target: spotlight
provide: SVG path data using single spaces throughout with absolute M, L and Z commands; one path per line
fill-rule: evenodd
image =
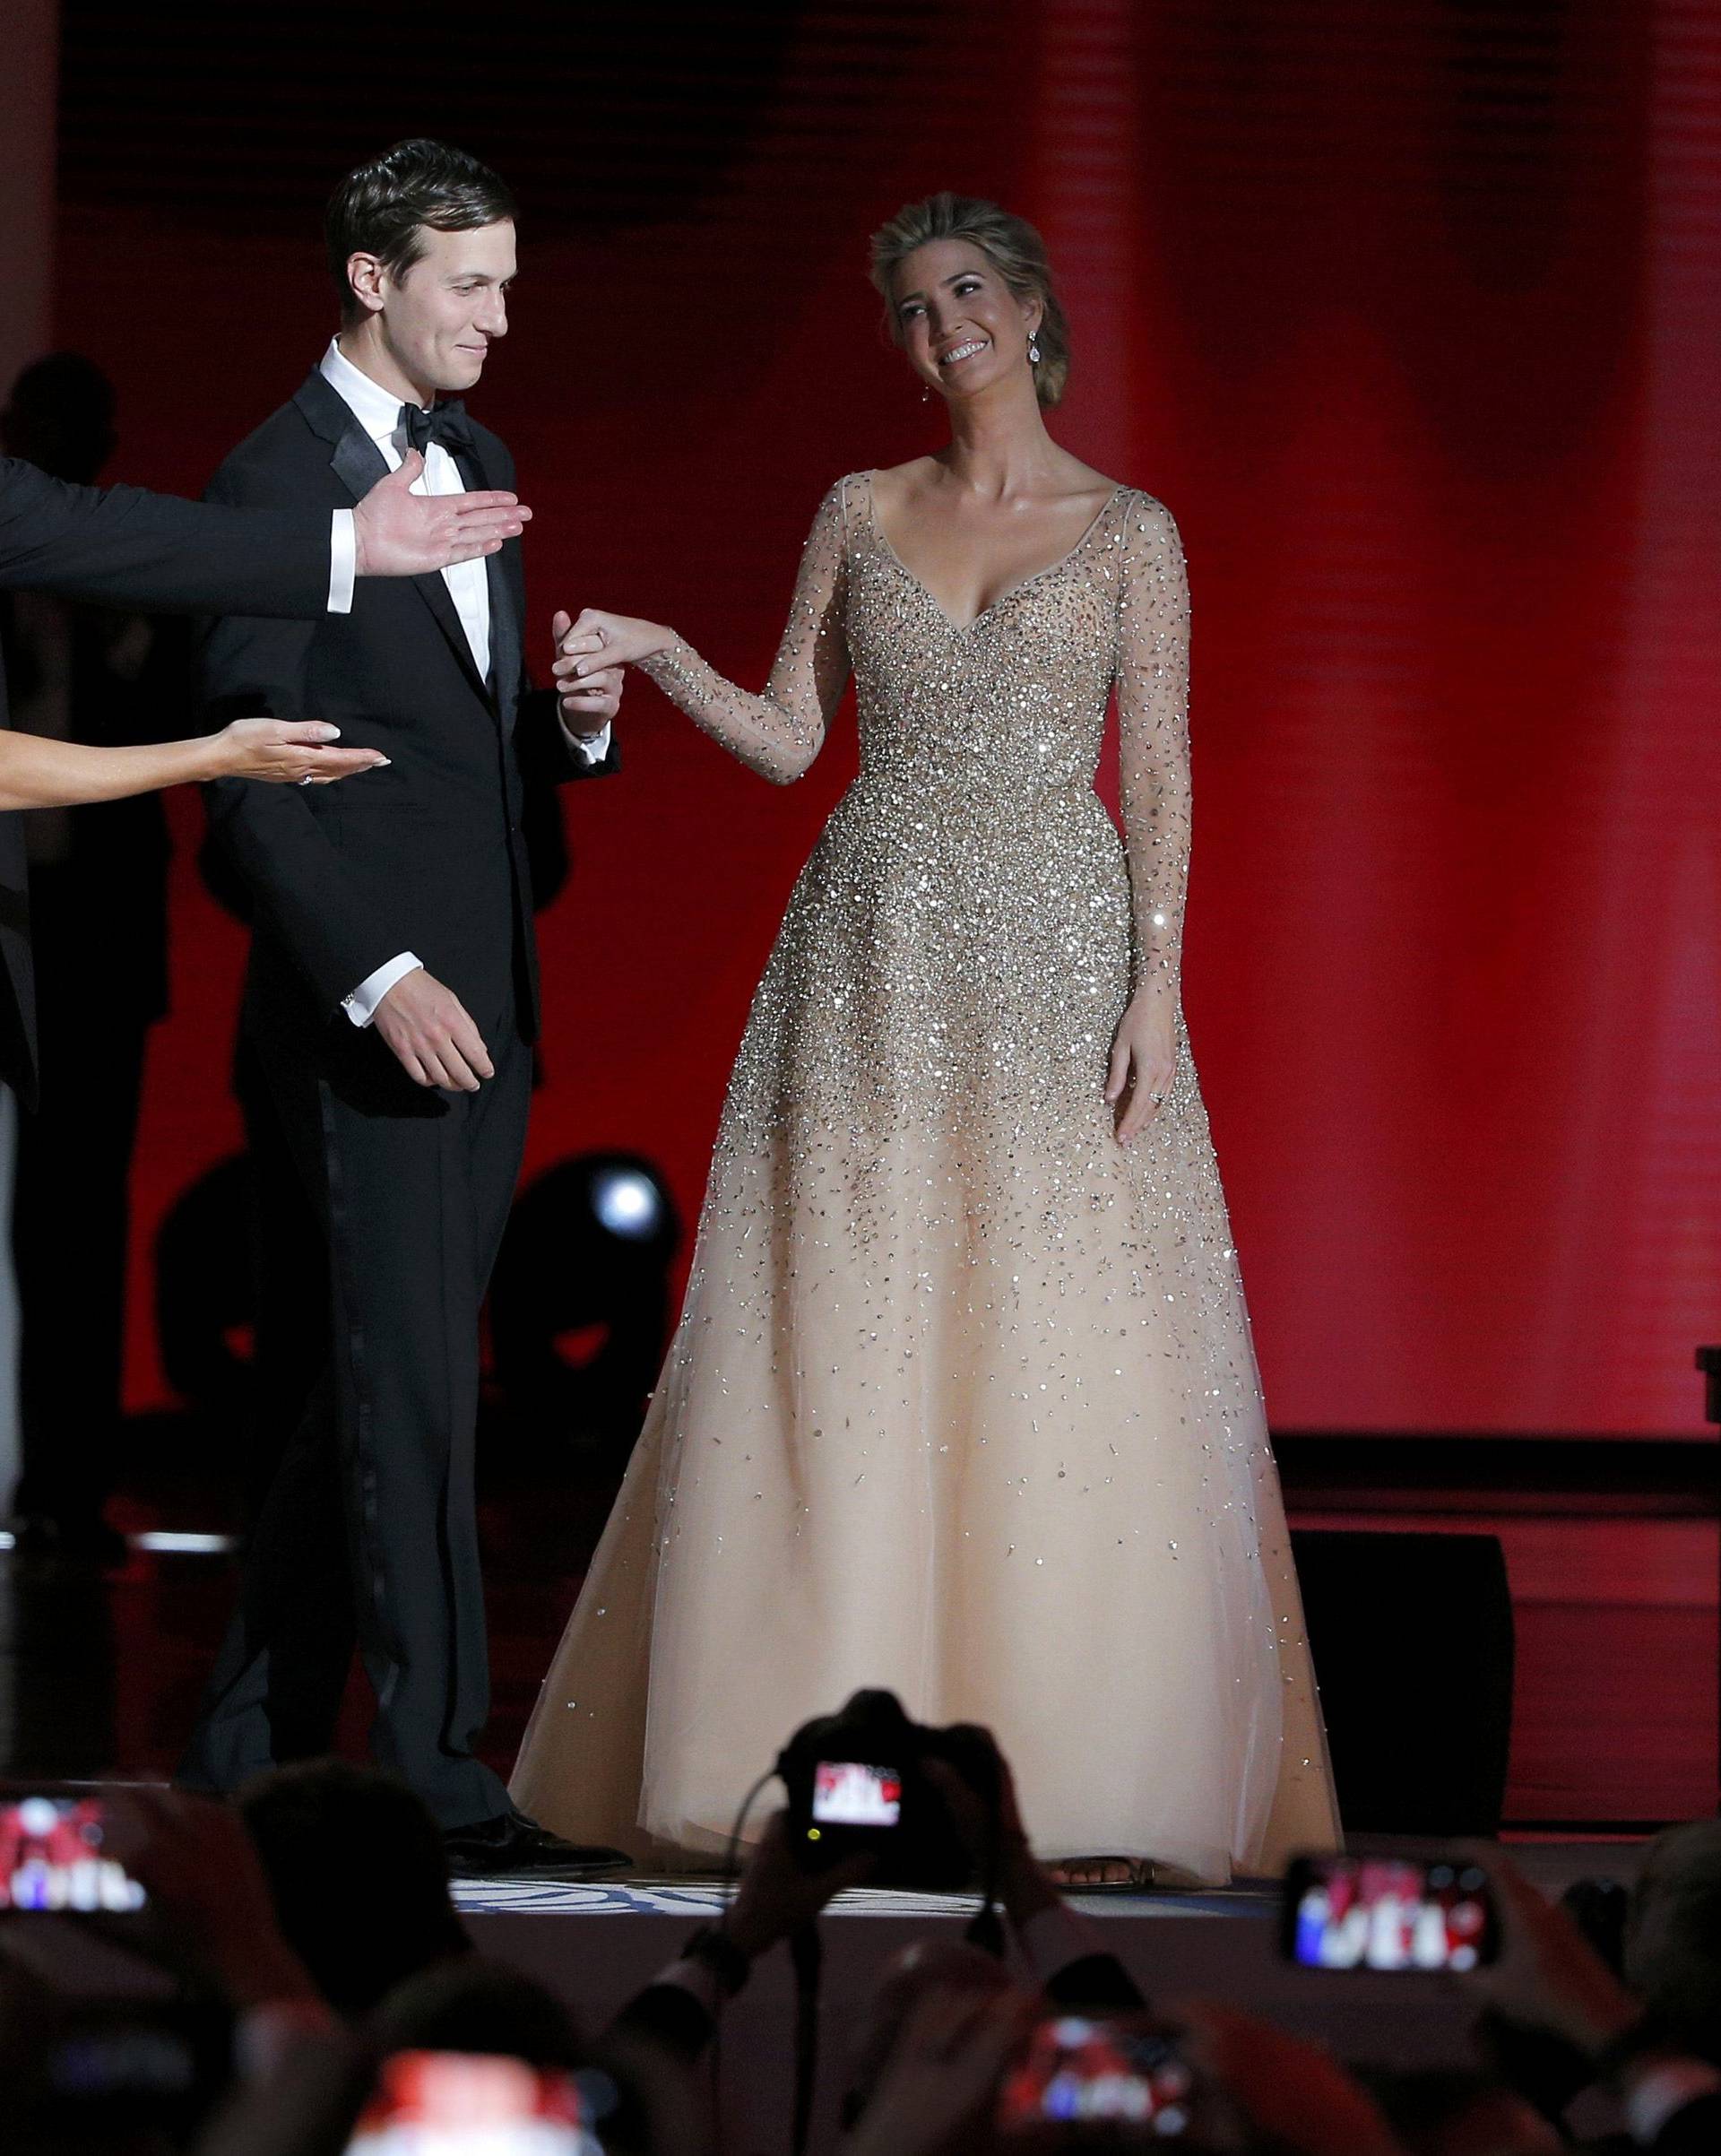
M 508 1416 L 526 1442 L 549 1442 L 558 1454 L 571 1442 L 593 1443 L 624 1456 L 635 1435 L 661 1360 L 668 1326 L 670 1274 L 680 1234 L 674 1201 L 662 1171 L 645 1156 L 618 1149 L 575 1156 L 547 1169 L 518 1197 L 499 1258 L 489 1303 L 492 1367 Z
M 592 1200 L 599 1221 L 613 1234 L 631 1240 L 648 1241 L 657 1235 L 663 1224 L 663 1199 L 655 1182 L 635 1170 L 609 1171 L 593 1180 Z

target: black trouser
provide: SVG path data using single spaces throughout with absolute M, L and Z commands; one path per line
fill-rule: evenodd
M 112 1490 L 120 1409 L 130 1174 L 150 1016 L 116 1003 L 104 981 L 91 974 L 90 949 L 53 933 L 48 896 L 57 888 L 52 871 L 39 878 L 48 924 L 38 939 L 41 1103 L 34 1112 L 20 1107 L 13 1232 L 20 1313 L 20 1413 L 22 1459 L 15 1507 L 76 1527 L 98 1520 Z
M 324 1228 L 330 1271 L 330 1328 L 325 1363 L 270 1485 L 248 1546 L 238 1609 L 219 1658 L 181 1775 L 192 1786 L 228 1790 L 263 1767 L 329 1750 L 355 1638 L 376 1694 L 372 1755 L 413 1787 L 445 1828 L 493 1817 L 509 1808 L 502 1782 L 472 1755 L 489 1711 L 489 1670 L 473 1482 L 481 1303 L 506 1221 L 523 1147 L 532 1069 L 510 1008 L 481 1030 L 497 1071 L 477 1095 L 432 1093 L 410 1083 L 378 1035 L 336 1031 L 320 1073 L 302 1067 L 290 1039 L 257 1038 L 281 1133 Z

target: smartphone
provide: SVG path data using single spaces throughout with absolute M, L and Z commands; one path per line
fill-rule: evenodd
M 347 2145 L 347 2156 L 601 2156 L 601 2145 L 592 2129 L 577 2081 L 572 2074 L 541 2069 L 516 2057 L 437 2052 L 408 2052 L 387 2058 Z
M 1001 2134 L 1033 2138 L 1059 2127 L 1143 2128 L 1155 2139 L 1175 2138 L 1188 2131 L 1193 2116 L 1197 2080 L 1171 2036 L 1144 2021 L 1064 2015 L 1046 2018 L 1033 2029 L 1018 2063 L 1007 2072 L 999 2089 L 994 2117 Z
M 879 1829 L 898 1826 L 902 1814 L 903 1787 L 901 1771 L 894 1767 L 852 1762 L 819 1762 L 816 1763 L 810 1814 L 813 1825 Z
M 100 1797 L 46 1791 L 0 1795 L 0 1910 L 128 1914 L 146 1907 L 145 1889 L 104 1848 L 107 1810 Z
M 1297 1860 L 1286 1875 L 1282 1909 L 1282 1951 L 1298 1967 L 1397 1972 L 1469 1971 L 1497 1958 L 1500 1929 L 1486 1875 L 1481 1868 L 1438 1859 L 1322 1857 Z

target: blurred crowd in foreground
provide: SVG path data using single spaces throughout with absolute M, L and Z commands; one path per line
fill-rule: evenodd
M 14 1904 L 0 1916 L 0 2143 L 9 2151 L 188 2152 L 212 2156 L 702 2156 L 724 2138 L 713 2076 L 762 2071 L 756 2051 L 721 2057 L 722 2010 L 763 1958 L 808 1938 L 828 1901 L 873 1875 L 869 1855 L 808 1869 L 786 1814 L 771 1820 L 717 1923 L 700 1927 L 655 1979 L 587 2029 L 539 1981 L 475 1952 L 453 1907 L 440 1834 L 413 1796 L 378 1773 L 330 1760 L 273 1771 L 229 1805 L 156 1789 L 112 1790 L 103 1797 L 103 1860 L 143 1890 L 141 1909 L 46 1915 Z M 1002 1927 L 986 1944 L 953 1941 L 947 1919 L 895 1957 L 826 2072 L 842 2075 L 841 2146 L 846 2156 L 909 2156 L 1174 2143 L 1193 2152 L 1305 2152 L 1307 2156 L 1521 2156 L 1572 2146 L 1682 2152 L 1721 2148 L 1721 1822 L 1673 1830 L 1650 1849 L 1612 1947 L 1589 1903 L 1550 1904 L 1497 1849 L 1453 1853 L 1486 1877 L 1493 1950 L 1452 1982 L 1475 2004 L 1474 2063 L 1466 2072 L 1388 2074 L 1332 2055 L 1216 1999 L 1146 1999 L 1105 1941 L 1109 1926 L 1077 1912 L 1032 1853 L 1001 1760 L 990 1811 L 952 1769 L 933 1770 L 952 1821 L 995 1894 Z M 769 2071 L 792 2085 L 798 2063 L 788 2032 Z

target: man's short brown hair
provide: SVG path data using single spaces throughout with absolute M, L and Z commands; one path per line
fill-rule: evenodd
M 494 171 L 467 152 L 427 137 L 402 141 L 347 175 L 331 198 L 325 222 L 329 265 L 339 290 L 343 321 L 352 319 L 360 310 L 350 285 L 347 264 L 353 253 L 372 254 L 397 281 L 426 252 L 422 230 L 465 231 L 515 218 L 517 207 L 510 190 Z

